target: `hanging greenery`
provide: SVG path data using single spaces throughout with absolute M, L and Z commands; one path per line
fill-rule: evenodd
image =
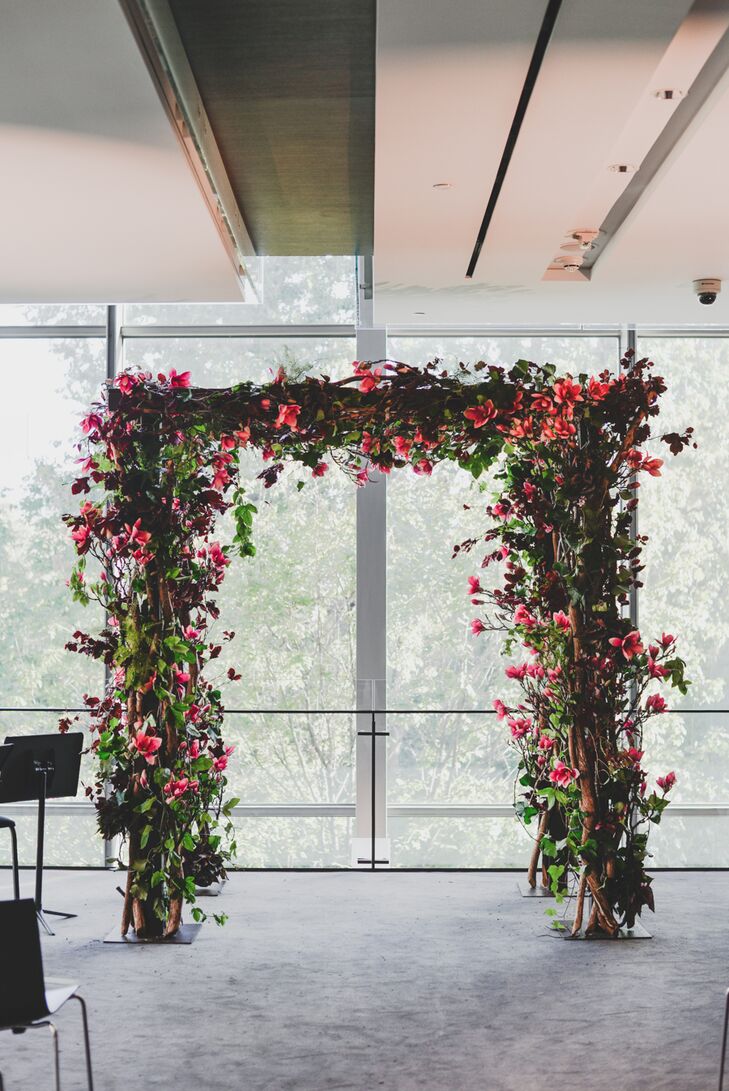
M 79 514 L 66 516 L 79 557 L 69 582 L 76 600 L 101 603 L 108 621 L 98 636 L 76 631 L 68 648 L 104 662 L 111 678 L 104 697 L 88 697 L 98 777 L 87 793 L 94 799 L 103 836 L 127 838 L 129 865 L 121 932 L 132 926 L 140 936 L 172 935 L 180 926 L 183 901 L 194 904 L 196 887 L 221 877 L 235 847 L 230 815 L 238 800 L 225 798 L 227 758 L 220 691 L 205 678 L 204 667 L 222 651 L 210 630 L 219 613 L 215 597 L 234 552 L 251 557 L 254 508 L 238 481 L 239 451 L 250 446 L 261 450 L 265 488 L 275 485 L 288 459 L 300 463 L 314 479 L 328 472 L 331 460 L 361 485 L 371 474 L 406 468 L 427 476 L 438 461 L 453 460 L 478 477 L 497 460 L 501 494 L 485 512 L 489 517 L 484 537 L 456 548 L 488 547 L 482 565 L 502 564 L 503 587 L 486 591 L 474 575 L 468 593 L 480 610 L 472 631 L 503 630 L 506 651 L 524 647 L 525 660 L 506 669 L 521 685 L 521 700 L 496 705 L 519 752 L 519 816 L 538 830 L 529 875 L 533 885 L 542 860 L 542 878 L 561 897 L 573 875 L 577 886 L 575 929 L 582 927 L 584 895 L 593 897 L 588 927 L 611 935 L 653 901 L 645 868 L 648 823 L 659 821 L 675 776 L 670 772 L 649 791 L 642 763 L 641 731 L 647 719 L 665 710 L 665 699 L 651 685 L 666 682 L 685 692 L 684 666 L 668 633 L 647 646 L 624 613 L 630 590 L 639 579 L 642 539 L 631 532 L 641 474 L 659 475 L 662 461 L 644 453 L 664 385 L 645 362 L 625 359 L 620 374 L 555 378 L 554 368 L 520 361 L 509 370 L 481 363 L 453 374 L 392 363 L 355 363 L 352 376 L 334 383 L 324 376 L 291 383 L 283 372 L 263 387 L 245 383 L 223 390 L 193 389 L 188 374 L 123 373 L 83 422 L 81 471 L 71 490 L 83 498 Z M 235 540 L 222 546 L 215 538 L 216 519 L 231 507 L 235 518 Z M 675 455 L 690 443 L 690 432 L 662 437 Z M 89 555 L 101 564 L 101 578 L 86 576 Z

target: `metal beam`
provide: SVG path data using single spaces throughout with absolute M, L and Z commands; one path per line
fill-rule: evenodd
M 165 325 L 124 325 L 120 328 L 122 339 L 151 338 L 219 338 L 236 339 L 277 338 L 281 339 L 298 338 L 320 339 L 333 338 L 355 338 L 356 328 L 353 324 L 323 325 L 212 325 L 189 326 Z
M 105 338 L 107 330 L 105 326 L 63 326 L 59 325 L 39 326 L 25 326 L 9 325 L 0 327 L 0 339 L 6 338 L 10 339 L 33 338 L 42 339 L 78 337 L 83 338 Z
M 488 804 L 428 803 L 388 804 L 387 811 L 389 817 L 438 818 L 511 818 L 515 815 L 513 803 L 505 802 Z M 356 817 L 356 804 L 259 803 L 255 804 L 238 804 L 231 812 L 235 818 L 302 817 Z M 672 803 L 665 813 L 666 817 L 719 817 L 729 815 L 729 802 Z M 84 801 L 47 801 L 45 813 L 59 817 L 93 818 L 96 813 L 92 803 Z M 3 813 L 11 817 L 34 817 L 37 812 L 37 804 L 33 802 L 3 804 Z

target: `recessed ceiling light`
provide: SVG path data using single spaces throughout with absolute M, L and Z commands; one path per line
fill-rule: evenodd
M 441 182 L 433 184 L 432 188 L 440 190 L 444 190 L 448 189 L 453 188 L 453 184 L 449 182 Z
M 634 164 L 617 163 L 615 164 L 611 164 L 608 169 L 612 172 L 622 174 L 627 174 L 634 173 L 637 169 Z
M 427 313 L 423 311 L 417 311 L 412 313 L 417 316 L 423 316 Z
M 659 99 L 665 101 L 675 101 L 684 97 L 685 93 L 684 91 L 677 88 L 662 88 L 654 91 L 654 96 Z

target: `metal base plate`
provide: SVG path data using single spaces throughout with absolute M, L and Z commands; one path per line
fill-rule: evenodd
M 552 925 L 549 929 L 549 934 L 568 941 L 577 941 L 581 940 L 599 942 L 613 942 L 618 941 L 651 939 L 652 936 L 637 920 L 632 928 L 622 927 L 614 938 L 604 934 L 585 934 L 584 930 L 576 935 L 572 935 L 568 924 L 563 930 L 557 928 Z
M 526 882 L 519 882 L 516 886 L 521 897 L 528 898 L 549 898 L 554 899 L 554 895 L 549 888 L 545 888 L 539 882 L 534 889 Z
M 194 923 L 181 925 L 177 933 L 170 937 L 159 937 L 139 938 L 133 930 L 123 937 L 118 930 L 113 930 L 102 940 L 106 944 L 117 944 L 126 945 L 141 944 L 166 946 L 179 945 L 189 945 L 197 938 L 202 925 Z

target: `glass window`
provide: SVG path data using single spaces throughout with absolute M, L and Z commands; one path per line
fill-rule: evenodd
M 263 324 L 352 324 L 355 319 L 355 298 L 356 288 L 355 261 L 353 257 L 330 256 L 304 257 L 265 257 L 256 261 L 255 278 L 258 291 L 258 301 L 218 304 L 135 304 L 124 307 L 124 322 L 131 325 L 152 324 L 168 325 Z
M 674 458 L 665 444 L 656 440 L 654 454 L 665 461 L 660 480 L 641 476 L 639 530 L 650 537 L 645 550 L 644 588 L 640 594 L 640 626 L 645 636 L 653 638 L 665 631 L 679 636 L 679 653 L 687 661 L 687 675 L 693 683 L 684 699 L 674 690 L 670 696 L 671 707 L 729 709 L 729 612 L 724 608 L 723 591 L 729 569 L 729 399 L 726 377 L 729 366 L 729 340 L 718 338 L 641 338 L 639 352 L 654 359 L 657 374 L 664 375 L 668 388 L 661 400 L 661 412 L 656 430 L 659 434 L 694 427 L 697 449 L 689 448 Z
M 388 798 L 392 804 L 431 803 L 444 806 L 462 804 L 503 804 L 513 797 L 514 754 L 509 748 L 503 726 L 494 715 L 464 715 L 457 710 L 490 710 L 495 697 L 510 699 L 499 633 L 471 634 L 470 623 L 476 613 L 467 593 L 467 576 L 478 573 L 484 585 L 501 581 L 498 567 L 480 569 L 485 546 L 454 554 L 454 545 L 482 535 L 489 526 L 485 511 L 495 487 L 492 473 L 477 481 L 451 462 L 436 466 L 430 478 L 420 477 L 406 469 L 388 478 L 388 665 L 387 694 L 388 708 L 434 710 L 427 715 L 393 716 L 389 719 Z M 527 838 L 510 819 L 430 816 L 392 818 L 393 858 L 398 866 L 516 867 L 526 858 Z M 480 360 L 507 365 L 520 358 L 556 364 L 559 370 L 576 373 L 617 367 L 618 347 L 616 338 L 522 338 L 391 338 L 388 349 L 389 357 L 421 366 L 437 357 L 448 369 Z
M 171 368 L 190 370 L 193 384 L 202 387 L 227 387 L 242 381 L 261 383 L 271 381 L 281 365 L 291 379 L 296 379 L 306 375 L 326 375 L 335 379 L 350 374 L 355 356 L 355 339 L 347 337 L 286 339 L 266 337 L 217 338 L 177 337 L 165 338 L 145 337 L 124 339 L 124 365 L 137 367 L 155 372 Z
M 98 663 L 64 650 L 64 645 L 76 628 L 96 632 L 103 622 L 93 605 L 85 609 L 72 601 L 66 585 L 75 556 L 67 527 L 60 521 L 63 513 L 77 510 L 78 499 L 70 494 L 70 485 L 76 474 L 76 444 L 81 437 L 80 421 L 99 392 L 106 372 L 104 340 L 87 338 L 19 339 L 0 339 L 0 367 L 5 395 L 0 403 L 0 706 L 46 706 L 77 705 L 83 692 L 99 692 L 103 684 L 103 669 Z
M 206 673 L 221 684 L 228 709 L 272 710 L 272 714 L 230 714 L 226 724 L 227 735 L 237 750 L 229 768 L 232 792 L 246 803 L 352 804 L 354 799 L 354 724 L 350 715 L 322 714 L 315 710 L 347 710 L 354 707 L 355 682 L 356 486 L 334 466 L 321 480 L 292 463 L 270 491 L 257 479 L 263 465 L 259 451 L 243 452 L 240 478 L 258 511 L 254 526 L 255 559 L 236 559 L 229 569 L 218 601 L 222 612 L 215 631 L 234 631 L 236 635 Z M 316 340 L 143 338 L 125 341 L 125 363 L 156 369 L 190 370 L 197 385 L 226 386 L 242 380 L 267 381 L 282 364 L 290 375 L 324 372 L 334 377 L 348 373 L 355 354 L 353 339 Z M 349 863 L 350 818 L 253 817 L 239 820 L 240 862 L 247 866 L 313 866 Z M 220 541 L 232 538 L 232 523 L 225 518 L 220 525 Z M 243 676 L 230 683 L 225 674 L 231 665 Z M 295 843 L 282 844 L 281 837 L 296 830 Z
M 477 481 L 453 463 L 437 465 L 430 478 L 417 476 L 408 469 L 390 475 L 388 482 L 388 698 L 390 707 L 431 709 L 490 708 L 494 697 L 505 697 L 504 662 L 500 656 L 500 634 L 487 632 L 476 638 L 470 634 L 470 623 L 475 614 L 467 594 L 467 576 L 479 572 L 483 583 L 501 578 L 497 569 L 479 570 L 485 547 L 478 546 L 453 558 L 453 546 L 482 535 L 488 527 L 484 512 L 494 488 L 492 474 Z M 617 367 L 618 349 L 616 338 L 523 338 L 506 339 L 392 338 L 387 351 L 392 358 L 421 366 L 437 356 L 449 366 L 481 360 L 508 365 L 521 358 L 554 363 L 561 369 L 575 373 Z

